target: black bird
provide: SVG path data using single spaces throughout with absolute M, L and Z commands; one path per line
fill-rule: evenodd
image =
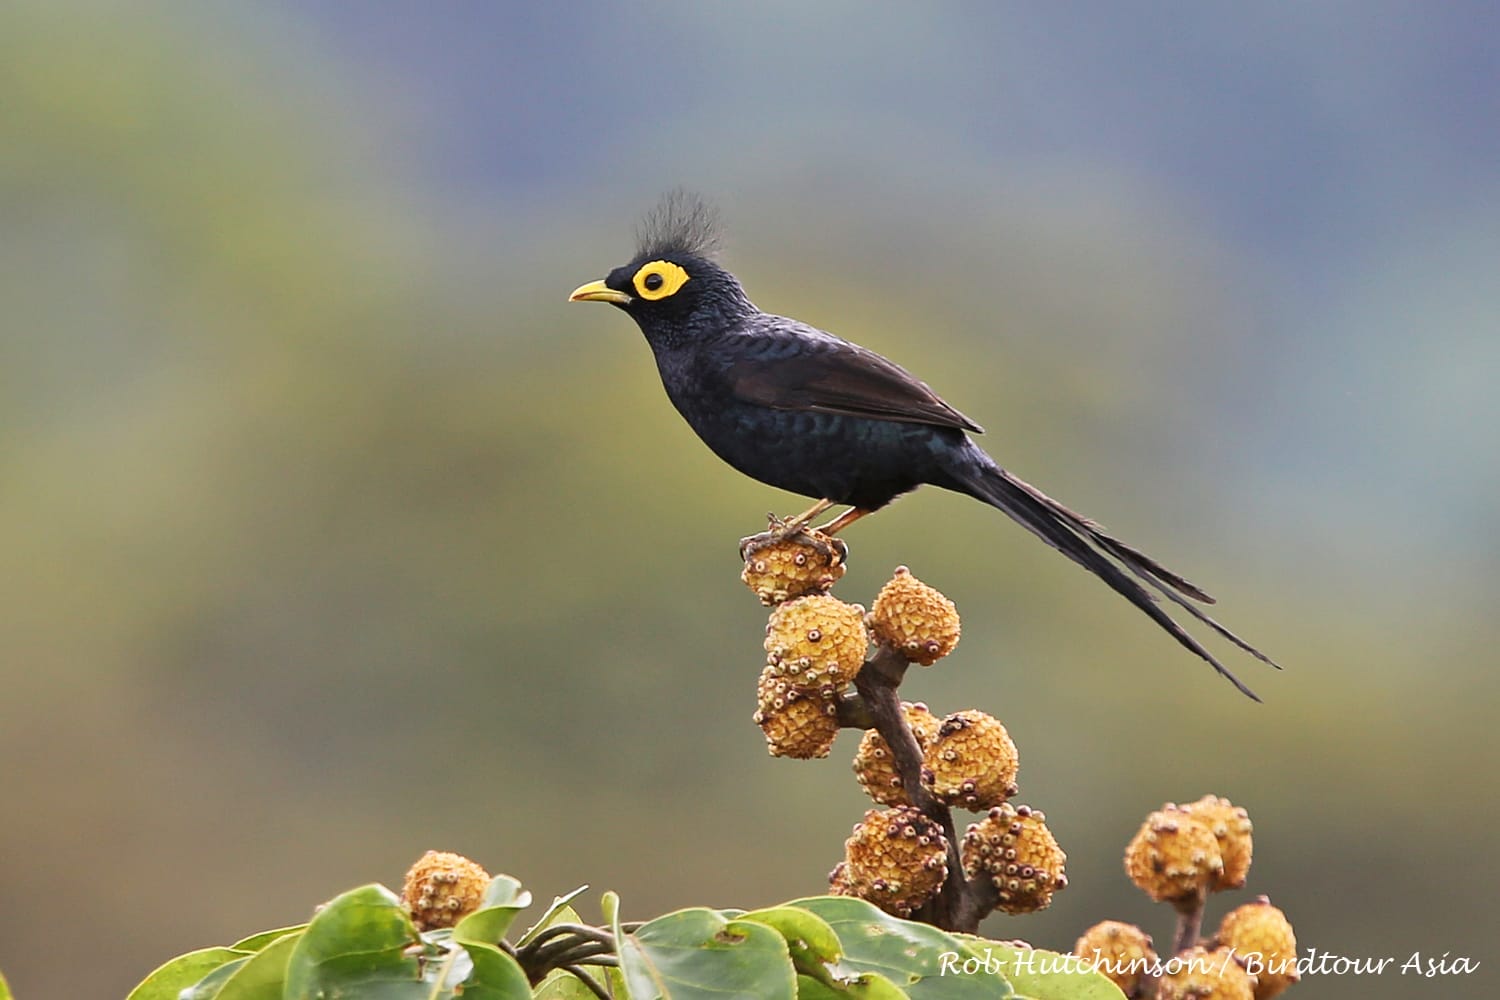
M 575 290 L 569 300 L 606 302 L 621 308 L 637 322 L 653 352 L 667 396 L 701 439 L 726 463 L 761 482 L 819 500 L 810 510 L 784 523 L 784 532 L 795 532 L 835 504 L 851 507 L 822 529 L 830 534 L 925 483 L 964 493 L 997 507 L 1044 541 L 1103 580 L 1252 699 L 1261 700 L 1162 609 L 1149 587 L 1252 656 L 1276 667 L 1271 659 L 1202 612 L 1193 602 L 1214 603 L 1204 591 L 999 466 L 968 434 L 983 430 L 903 368 L 877 354 L 795 320 L 763 312 L 750 302 L 738 280 L 714 261 L 718 231 L 713 211 L 694 196 L 674 191 L 638 227 L 638 251 L 630 262 Z

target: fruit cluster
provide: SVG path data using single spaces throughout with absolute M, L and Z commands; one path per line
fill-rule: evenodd
M 420 931 L 451 927 L 464 916 L 478 908 L 491 879 L 483 867 L 462 855 L 429 850 L 407 871 L 403 884 L 402 901 Z
M 1015 743 L 1000 720 L 973 708 L 939 717 L 923 703 L 901 701 L 895 693 L 910 665 L 931 666 L 955 650 L 961 634 L 959 615 L 949 599 L 900 566 L 866 610 L 828 593 L 845 571 L 846 549 L 837 540 L 811 530 L 785 538 L 772 531 L 743 542 L 743 580 L 771 610 L 755 715 L 772 755 L 804 759 L 828 757 L 841 728 L 864 728 L 852 766 L 857 782 L 880 808 L 868 810 L 845 843 L 844 857 L 829 875 L 831 893 L 860 897 L 893 914 L 971 933 L 989 912 L 1025 913 L 1043 909 L 1067 883 L 1064 855 L 1040 811 L 1011 801 L 1018 792 L 1019 757 Z M 1212 794 L 1188 805 L 1168 804 L 1148 816 L 1124 854 L 1126 874 L 1151 899 L 1171 905 L 1179 914 L 1174 946 L 1164 962 L 1149 936 L 1136 925 L 1106 920 L 1088 929 L 1075 944 L 1075 955 L 1113 980 L 1129 998 L 1270 1000 L 1296 981 L 1296 943 L 1290 923 L 1265 897 L 1229 912 L 1207 940 L 1199 935 L 1208 894 L 1244 887 L 1252 864 L 1252 825 L 1246 811 Z M 985 814 L 959 835 L 952 816 L 956 808 Z
M 957 609 L 948 598 L 900 566 L 873 600 L 869 611 L 831 596 L 828 591 L 843 573 L 845 549 L 835 540 L 812 531 L 785 538 L 768 535 L 746 541 L 742 579 L 772 610 L 766 632 L 767 663 L 760 676 L 755 722 L 762 728 L 771 755 L 805 759 L 827 757 L 841 728 L 865 728 L 852 768 L 860 785 L 883 810 L 869 810 L 846 843 L 845 856 L 829 876 L 832 893 L 858 896 L 899 917 L 917 915 L 941 893 L 968 898 L 962 923 L 971 924 L 995 909 L 1019 914 L 1047 907 L 1055 891 L 1066 886 L 1065 857 L 1039 811 L 1009 802 L 1018 791 L 1019 756 L 1005 725 L 988 714 L 972 709 L 937 717 L 923 704 L 896 701 L 894 690 L 908 665 L 931 666 L 954 650 L 962 632 Z M 953 807 L 987 814 L 959 836 L 952 820 Z M 891 699 L 882 725 L 876 700 Z
M 1169 803 L 1149 815 L 1125 850 L 1124 869 L 1133 883 L 1155 901 L 1168 903 L 1178 911 L 1178 929 L 1172 953 L 1164 962 L 1154 949 L 1152 939 L 1137 926 L 1108 920 L 1089 928 L 1076 942 L 1073 954 L 1093 964 L 1131 998 L 1150 997 L 1159 1000 L 1212 997 L 1234 1000 L 1270 1000 L 1298 980 L 1295 935 L 1285 915 L 1264 896 L 1226 913 L 1212 938 L 1199 938 L 1203 908 L 1209 894 L 1244 887 L 1252 862 L 1252 824 L 1245 810 L 1218 796 L 1208 795 L 1187 805 Z

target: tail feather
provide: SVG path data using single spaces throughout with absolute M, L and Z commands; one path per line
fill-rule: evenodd
M 1279 664 L 1192 604 L 1187 598 L 1211 605 L 1217 603 L 1212 596 L 1143 553 L 1106 533 L 1100 524 L 1071 510 L 1028 483 L 1003 470 L 997 471 L 1065 521 L 1136 575 L 1228 641 L 1257 659 L 1281 670 Z
M 1136 581 L 1140 580 L 1236 646 L 1260 660 L 1280 669 L 1274 661 L 1198 608 L 1192 601 L 1213 604 L 1213 597 L 1149 557 L 1106 533 L 1099 524 L 1073 511 L 998 466 L 976 447 L 950 469 L 961 489 L 1003 511 L 1042 540 L 1094 574 L 1156 622 L 1185 647 L 1203 659 L 1244 694 L 1256 701 L 1262 700 L 1173 619 L 1160 605 L 1155 595 Z
M 1149 578 L 1201 603 L 1210 604 L 1217 603 L 1212 596 L 1140 551 L 1105 533 L 1102 525 L 1074 511 L 1053 499 L 1035 487 L 1003 470 L 996 469 L 1006 478 L 1122 562 Z

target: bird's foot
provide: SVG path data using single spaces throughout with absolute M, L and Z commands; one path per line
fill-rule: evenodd
M 767 533 L 775 537 L 779 541 L 789 539 L 803 533 L 811 522 L 812 518 L 802 517 L 793 517 L 783 518 L 768 512 L 768 528 Z
M 773 513 L 768 515 L 768 530 L 740 539 L 739 552 L 742 560 L 748 559 L 760 550 L 789 541 L 794 541 L 811 547 L 832 563 L 841 563 L 847 560 L 848 546 L 843 540 L 807 526 L 808 518 L 781 518 Z

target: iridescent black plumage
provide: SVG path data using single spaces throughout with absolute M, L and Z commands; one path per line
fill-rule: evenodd
M 1001 510 L 1051 546 L 1096 575 L 1251 698 L 1257 697 L 1162 609 L 1153 590 L 1255 658 L 1274 665 L 1270 659 L 1203 612 L 1194 602 L 1214 602 L 1200 589 L 1000 467 L 967 433 L 982 430 L 903 368 L 870 351 L 798 321 L 761 312 L 750 301 L 736 279 L 712 259 L 718 243 L 716 214 L 701 200 L 678 190 L 667 197 L 639 228 L 636 258 L 572 294 L 575 300 L 609 301 L 635 318 L 653 352 L 668 397 L 703 441 L 723 460 L 748 476 L 792 492 L 872 512 L 919 485 L 931 484 L 973 496 Z M 665 289 L 654 271 L 679 267 L 687 277 L 676 289 Z

